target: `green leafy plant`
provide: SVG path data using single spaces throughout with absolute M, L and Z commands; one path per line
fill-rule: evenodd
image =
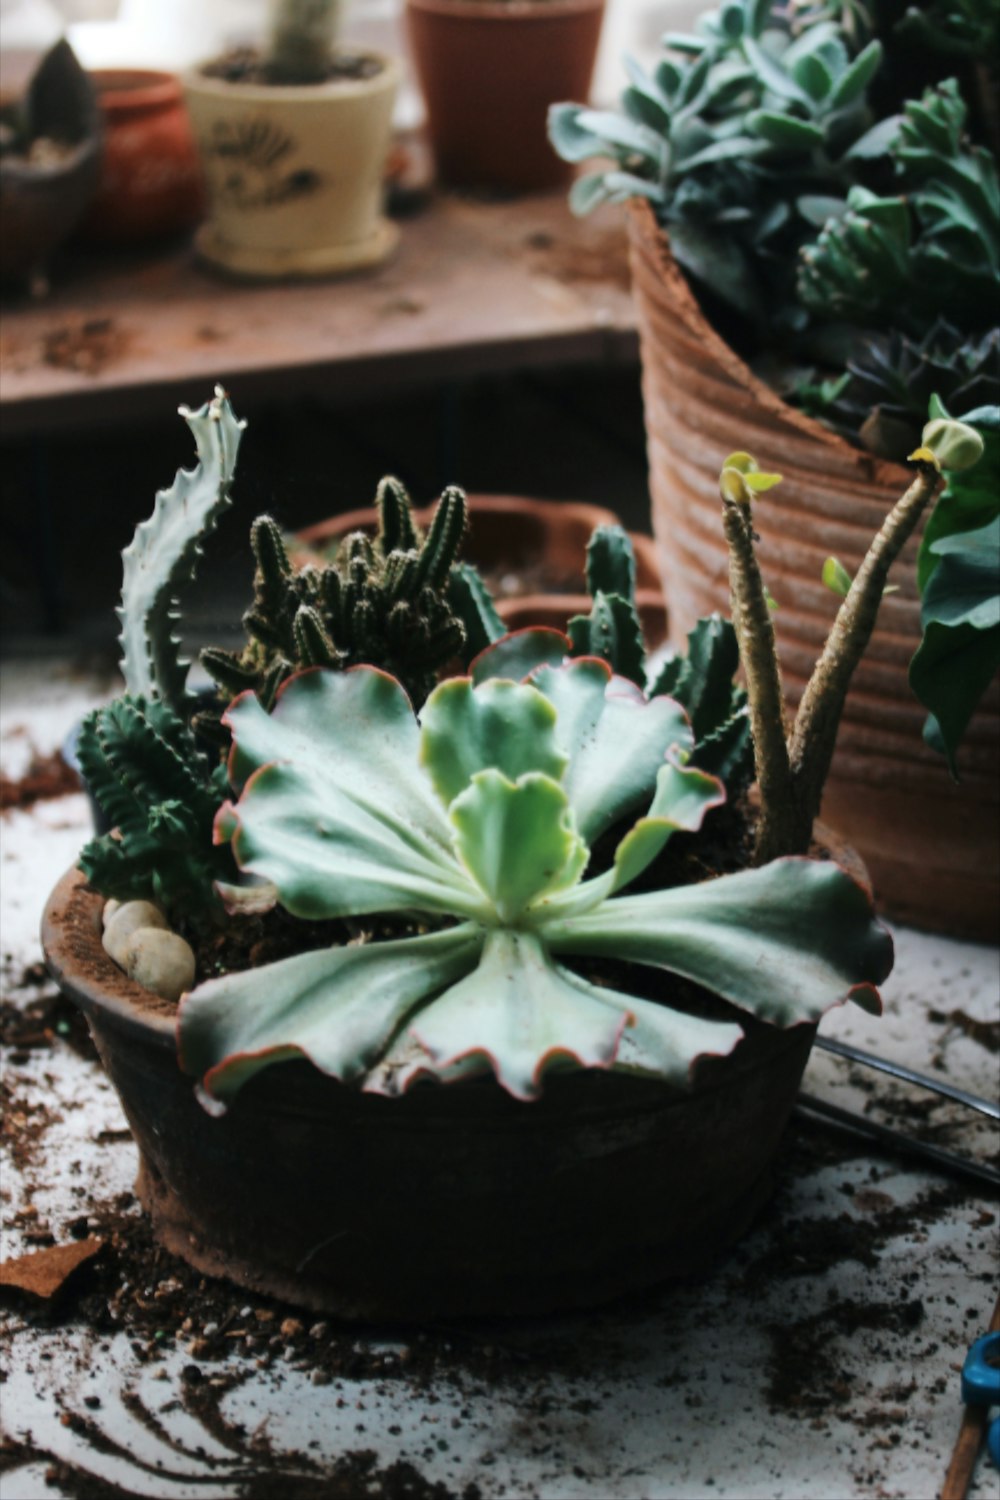
M 224 771 L 212 767 L 199 749 L 187 721 L 193 699 L 186 688 L 189 663 L 183 659 L 178 634 L 179 590 L 192 580 L 204 541 L 231 500 L 231 487 L 244 423 L 237 420 L 223 391 L 217 387 L 214 399 L 196 411 L 180 410 L 194 436 L 199 462 L 193 471 L 179 471 L 171 488 L 157 493 L 152 517 L 139 525 L 123 557 L 123 586 L 119 612 L 125 695 L 89 715 L 82 725 L 77 748 L 82 773 L 90 790 L 117 834 L 97 837 L 86 846 L 79 862 L 96 890 L 116 899 L 152 898 L 199 926 L 223 914 L 213 883 L 233 870 L 226 853 L 212 848 L 210 835 L 215 807 L 227 788 Z
M 756 839 L 757 862 L 807 851 L 833 754 L 839 723 L 850 682 L 870 639 L 892 565 L 940 488 L 943 468 L 960 472 L 975 467 L 983 454 L 983 442 L 973 427 L 947 418 L 935 418 L 924 428 L 922 446 L 911 455 L 918 474 L 885 519 L 852 581 L 832 558 L 824 568 L 825 581 L 845 597 L 789 725 L 766 589 L 756 557 L 752 505 L 762 489 L 754 483 L 756 464 L 745 452 L 732 454 L 720 474 L 724 526 L 730 554 L 730 577 L 734 622 L 746 678 L 760 805 Z
M 1000 268 L 1000 190 L 995 155 L 970 135 L 967 105 L 956 79 L 935 79 L 918 100 L 879 96 L 886 61 L 892 74 L 895 49 L 908 48 L 917 32 L 896 6 L 730 0 L 701 18 L 695 36 L 667 36 L 667 55 L 650 75 L 629 59 L 621 115 L 561 103 L 550 110 L 550 137 L 560 156 L 573 161 L 610 157 L 611 165 L 577 178 L 570 206 L 583 213 L 602 202 L 646 197 L 669 235 L 671 251 L 724 334 L 789 396 L 857 441 L 872 435 L 871 406 L 856 413 L 863 389 L 855 380 L 849 400 L 843 402 L 848 361 L 870 370 L 888 333 L 922 343 L 938 319 L 948 319 L 962 335 L 949 357 L 960 366 L 972 365 L 992 323 Z M 990 6 L 970 5 L 962 23 L 943 5 L 936 23 L 981 39 L 996 22 Z
M 499 642 L 479 658 L 472 675 L 439 684 L 418 720 L 396 681 L 372 669 L 304 672 L 286 685 L 270 717 L 250 695 L 228 711 L 240 799 L 219 813 L 217 837 L 230 840 L 239 867 L 270 884 L 284 909 L 305 918 L 395 913 L 411 927 L 401 938 L 302 954 L 263 968 L 207 981 L 182 1002 L 179 1031 L 182 1066 L 200 1078 L 205 1103 L 224 1106 L 253 1074 L 277 1061 L 303 1055 L 330 1075 L 379 1093 L 399 1094 L 422 1076 L 451 1081 L 490 1071 L 516 1098 L 535 1098 L 550 1067 L 612 1067 L 684 1083 L 697 1056 L 728 1054 L 742 1035 L 739 1024 L 693 1016 L 591 980 L 567 965 L 585 956 L 603 956 L 680 972 L 778 1027 L 811 1021 L 845 997 L 875 1010 L 875 986 L 889 970 L 890 944 L 859 887 L 833 864 L 789 861 L 691 887 L 624 895 L 677 829 L 694 830 L 725 794 L 718 780 L 681 763 L 694 738 L 681 708 L 668 698 L 648 699 L 594 658 L 549 665 L 547 633 Z M 583 879 L 594 843 L 616 825 L 624 830 L 608 869 Z M 522 681 L 511 678 L 512 652 L 524 663 L 542 657 Z
M 982 460 L 969 470 L 944 464 L 948 481 L 923 535 L 918 562 L 918 582 L 921 589 L 923 639 L 910 667 L 910 684 L 930 712 L 924 738 L 945 754 L 954 775 L 956 749 L 975 707 L 1000 666 L 1000 404 L 965 413 L 964 421 L 979 433 L 984 449 Z M 941 403 L 934 404 L 939 421 L 948 417 Z
M 229 790 L 224 767 L 210 766 L 185 723 L 164 701 L 126 694 L 92 713 L 83 723 L 77 745 L 80 769 L 90 791 L 116 831 L 93 839 L 82 850 L 79 863 L 92 886 L 103 894 L 121 900 L 150 899 L 197 928 L 216 923 L 224 916 L 215 882 L 233 878 L 234 872 L 228 850 L 212 845 L 213 820 L 219 804 Z

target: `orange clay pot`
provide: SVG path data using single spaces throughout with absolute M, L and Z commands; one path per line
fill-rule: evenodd
M 746 450 L 785 480 L 754 509 L 763 574 L 780 608 L 772 618 L 788 697 L 797 703 L 840 603 L 821 582 L 822 562 L 833 553 L 853 575 L 891 506 L 911 480 L 903 469 L 858 450 L 782 400 L 753 374 L 707 322 L 648 205 L 633 203 L 629 211 L 632 272 L 641 345 L 653 523 L 673 645 L 678 645 L 699 616 L 729 609 L 728 558 L 721 522 L 717 477 L 725 457 L 735 449 Z M 903 922 L 972 939 L 995 941 L 1000 907 L 1000 696 L 995 682 L 974 715 L 959 751 L 960 785 L 951 781 L 944 761 L 921 738 L 926 711 L 908 687 L 908 666 L 922 635 L 915 568 L 919 535 L 910 540 L 893 572 L 899 591 L 883 600 L 876 630 L 849 692 L 822 811 L 823 821 L 857 849 L 870 870 L 878 902 L 889 915 Z
M 80 238 L 94 244 L 123 245 L 166 237 L 194 227 L 204 210 L 204 192 L 200 165 L 179 81 L 172 73 L 142 70 L 110 69 L 90 73 L 97 90 L 106 133 L 100 186 L 80 231 Z
M 411 48 L 427 108 L 428 132 L 440 178 L 451 186 L 528 192 L 568 185 L 575 169 L 558 157 L 546 137 L 547 106 L 563 100 L 588 98 L 603 16 L 604 0 L 407 0 L 407 21 Z

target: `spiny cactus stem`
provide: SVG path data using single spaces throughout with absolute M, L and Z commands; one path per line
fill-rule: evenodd
M 890 512 L 868 552 L 841 607 L 799 705 L 790 740 L 789 760 L 796 787 L 795 801 L 800 823 L 792 835 L 794 845 L 776 851 L 784 855 L 807 851 L 814 817 L 818 814 L 823 787 L 832 759 L 839 722 L 852 675 L 870 641 L 890 567 L 915 529 L 920 517 L 940 487 L 941 478 L 934 466 L 922 464 L 916 478 Z
M 417 588 L 429 587 L 435 589 L 442 587 L 454 562 L 465 533 L 468 517 L 468 510 L 464 493 L 455 487 L 447 487 L 443 493 L 435 510 L 427 536 L 417 560 L 416 583 Z
M 757 863 L 762 863 L 773 857 L 760 843 L 768 821 L 779 821 L 790 813 L 793 791 L 785 729 L 784 700 L 773 630 L 765 589 L 754 550 L 752 522 L 748 504 L 723 496 L 723 522 L 730 555 L 730 581 L 733 617 L 746 678 L 757 778 L 760 786 L 762 810 L 758 836 Z

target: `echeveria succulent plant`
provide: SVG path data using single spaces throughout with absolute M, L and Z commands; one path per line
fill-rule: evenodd
M 874 1011 L 891 961 L 891 941 L 857 883 L 832 862 L 791 859 L 695 885 L 627 894 L 676 830 L 694 830 L 725 795 L 717 779 L 684 763 L 694 740 L 684 711 L 669 697 L 648 698 L 597 658 L 562 659 L 566 639 L 553 632 L 522 632 L 489 647 L 468 676 L 439 684 L 418 720 L 397 681 L 373 668 L 306 671 L 286 683 L 270 716 L 246 693 L 226 714 L 234 741 L 229 774 L 242 795 L 220 811 L 216 827 L 245 873 L 267 883 L 284 909 L 304 919 L 397 914 L 404 936 L 303 953 L 268 966 L 207 981 L 184 999 L 179 1025 L 182 1065 L 200 1078 L 205 1103 L 225 1105 L 252 1074 L 277 1061 L 303 1055 L 332 1076 L 374 1092 L 397 1094 L 422 1076 L 448 1081 L 490 1071 L 518 1099 L 536 1096 L 549 1067 L 620 1068 L 683 1084 L 698 1056 L 730 1054 L 742 1035 L 736 1019 L 706 1019 L 583 977 L 569 965 L 585 955 L 616 961 L 608 975 L 627 985 L 625 962 L 670 969 L 779 1028 L 817 1020 L 828 1007 L 849 998 Z M 587 874 L 596 841 L 619 834 L 608 868 Z

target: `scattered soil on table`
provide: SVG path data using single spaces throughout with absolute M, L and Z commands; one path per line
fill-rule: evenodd
M 929 1011 L 929 1019 L 936 1024 L 946 1025 L 949 1032 L 957 1030 L 992 1053 L 1000 1052 L 1000 1021 L 985 1021 L 969 1016 L 961 1007 L 948 1012 L 933 1010 Z
M 527 236 L 523 244 L 533 253 L 531 269 L 535 271 L 543 271 L 561 282 L 574 283 L 610 284 L 625 292 L 630 292 L 631 284 L 626 234 L 624 228 L 604 230 L 586 244 L 570 243 L 545 231 L 537 231 Z
M 81 790 L 80 778 L 66 763 L 58 751 L 45 756 L 34 750 L 28 769 L 16 780 L 0 773 L 0 813 L 13 808 L 25 809 L 40 800 L 57 798 Z
M 91 376 L 97 375 L 125 354 L 130 342 L 130 336 L 110 317 L 90 319 L 74 326 L 65 325 L 45 333 L 42 344 L 42 360 L 49 366 Z
M 58 991 L 41 996 L 22 1006 L 0 997 L 0 1044 L 11 1049 L 9 1060 L 13 1065 L 26 1061 L 29 1053 L 41 1049 L 51 1049 L 60 1038 L 82 1057 L 97 1061 L 97 1054 L 86 1021 L 78 1008 Z M 51 982 L 43 963 L 37 963 L 25 970 L 17 987 L 44 986 Z
M 272 68 L 258 51 L 252 48 L 236 48 L 204 65 L 201 69 L 202 76 L 237 84 L 270 85 L 288 86 L 287 80 L 275 76 Z M 363 80 L 375 77 L 383 71 L 383 64 L 378 57 L 368 54 L 354 54 L 343 52 L 332 57 L 325 75 L 314 82 Z

